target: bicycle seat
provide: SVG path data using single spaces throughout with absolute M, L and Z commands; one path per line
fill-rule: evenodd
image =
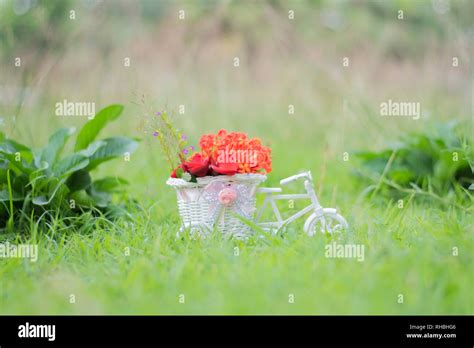
M 262 187 L 257 189 L 257 192 L 262 193 L 278 193 L 283 191 L 281 190 L 283 189 L 279 188 Z

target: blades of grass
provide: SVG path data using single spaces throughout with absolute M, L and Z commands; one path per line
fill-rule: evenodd
M 379 180 L 370 198 L 373 199 L 376 193 L 379 191 L 385 177 L 387 173 L 390 168 L 392 163 L 394 160 L 396 156 L 397 151 L 395 150 L 394 150 L 391 155 L 389 159 Z
M 10 169 L 8 169 L 7 172 L 7 178 L 9 197 L 9 208 L 10 206 L 9 214 L 9 218 L 7 224 L 7 229 L 9 232 L 13 232 L 14 215 L 13 204 L 13 196 L 11 183 L 10 174 Z
M 277 245 L 281 244 L 281 239 L 276 237 L 271 231 L 267 231 L 265 230 L 254 222 L 250 220 L 245 218 L 237 213 L 231 212 L 231 215 L 235 217 L 241 221 L 243 223 L 252 229 L 255 234 L 257 238 L 261 235 L 265 237 L 265 241 L 272 242 L 276 243 Z

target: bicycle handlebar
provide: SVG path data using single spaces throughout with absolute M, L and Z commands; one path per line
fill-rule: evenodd
M 312 180 L 311 172 L 308 171 L 308 172 L 301 173 L 281 180 L 279 184 L 283 186 L 286 185 L 292 182 L 302 178 L 310 178 L 308 179 Z

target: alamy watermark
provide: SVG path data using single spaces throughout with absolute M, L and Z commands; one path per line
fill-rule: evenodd
M 31 324 L 28 322 L 18 327 L 18 338 L 45 338 L 49 341 L 55 341 L 56 326 L 54 324 L 46 325 Z
M 258 153 L 254 150 L 238 150 L 230 149 L 226 147 L 226 150 L 218 150 L 218 154 L 217 163 L 228 163 L 247 164 L 254 168 L 257 164 L 257 157 Z
M 71 102 L 65 99 L 64 100 L 55 104 L 55 112 L 56 116 L 81 116 L 86 117 L 90 120 L 95 117 L 95 102 Z
M 362 244 L 339 244 L 335 242 L 325 245 L 325 258 L 355 258 L 359 262 L 363 262 L 365 258 L 365 246 Z
M 380 104 L 380 112 L 381 116 L 402 117 L 412 117 L 413 120 L 418 120 L 421 116 L 421 106 L 419 102 L 400 102 L 392 101 L 390 98 L 389 100 Z
M 31 262 L 36 262 L 38 259 L 38 246 L 31 244 L 17 244 L 19 245 L 9 243 L 8 241 L 4 243 L 0 243 L 0 258 L 29 258 Z

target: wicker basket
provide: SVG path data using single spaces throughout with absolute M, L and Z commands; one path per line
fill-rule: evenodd
M 235 215 L 239 215 L 246 219 L 252 220 L 255 212 L 256 206 L 255 194 L 257 186 L 266 179 L 266 175 L 256 174 L 237 174 L 232 176 L 208 176 L 197 179 L 197 183 L 191 183 L 182 179 L 170 178 L 167 180 L 167 184 L 175 188 L 177 193 L 178 210 L 182 221 L 181 231 L 189 228 L 193 235 L 197 235 L 204 237 L 215 228 L 225 235 L 240 238 L 245 238 L 251 233 L 251 229 Z M 233 201 L 223 203 L 221 194 L 225 189 L 232 192 Z

